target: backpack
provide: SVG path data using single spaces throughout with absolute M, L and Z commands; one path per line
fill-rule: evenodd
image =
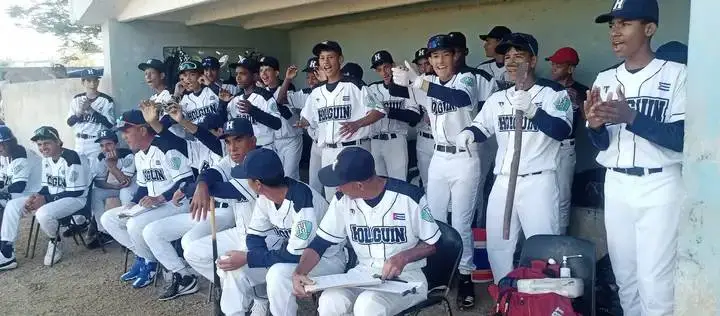
M 505 277 L 501 279 L 498 285 L 492 284 L 487 288 L 491 296 L 496 303 L 495 310 L 490 314 L 494 316 L 579 316 L 581 315 L 573 310 L 571 299 L 554 293 L 538 294 L 530 294 L 517 292 L 517 280 L 522 279 L 528 279 L 557 278 L 559 275 L 559 265 L 548 265 L 545 261 L 539 260 L 533 260 L 530 267 L 519 267 L 512 271 Z

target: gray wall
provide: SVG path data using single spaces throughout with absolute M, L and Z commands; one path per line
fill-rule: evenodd
M 110 92 L 116 102 L 116 113 L 137 106 L 138 101 L 151 95 L 151 89 L 146 85 L 142 74 L 137 68 L 138 64 L 150 58 L 157 58 L 162 59 L 162 48 L 169 46 L 194 46 L 227 47 L 244 46 L 253 47 L 264 53 L 276 56 L 281 60 L 287 61 L 290 56 L 290 47 L 286 31 L 270 30 L 246 31 L 241 28 L 217 26 L 211 25 L 189 27 L 179 23 L 144 21 L 139 21 L 128 23 L 120 23 L 116 21 L 110 21 L 103 25 L 106 60 L 106 74 L 110 77 L 112 89 Z

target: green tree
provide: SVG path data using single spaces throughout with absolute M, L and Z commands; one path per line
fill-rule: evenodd
M 71 21 L 70 17 L 68 0 L 40 0 L 24 6 L 14 5 L 7 9 L 7 14 L 12 18 L 16 20 L 16 25 L 20 27 L 32 29 L 40 33 L 52 34 L 62 40 L 62 45 L 60 51 L 62 62 L 67 63 L 81 59 L 81 55 L 86 55 L 101 52 L 99 41 L 99 36 L 101 29 L 98 25 L 89 26 L 76 24 Z

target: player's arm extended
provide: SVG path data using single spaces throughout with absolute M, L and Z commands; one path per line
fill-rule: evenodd
M 462 90 L 452 88 L 443 86 L 427 81 L 425 81 L 421 89 L 422 90 L 427 92 L 427 96 L 446 102 L 453 106 L 460 107 L 464 107 L 468 106 L 473 105 L 470 95 L 466 92 Z
M 252 106 L 249 111 L 248 114 L 258 122 L 274 130 L 278 130 L 282 127 L 282 123 L 279 117 L 280 113 L 276 112 L 276 114 L 274 115 L 263 110 L 256 106 Z M 272 110 L 277 107 L 277 105 L 273 97 L 269 100 L 266 100 L 267 104 L 266 109 Z
M 197 184 L 203 183 L 208 186 L 208 192 L 214 197 L 224 199 L 240 199 L 244 196 L 229 182 L 224 182 L 220 172 L 213 168 L 208 168 L 198 176 Z M 197 185 L 187 185 L 183 191 L 188 196 L 193 196 Z
M 571 126 L 564 119 L 557 117 L 552 116 L 547 113 L 543 108 L 539 108 L 536 113 L 534 117 L 530 119 L 538 128 L 541 131 L 548 136 L 558 141 L 561 141 L 567 138 L 571 131 Z
M 300 275 L 306 275 L 317 265 L 325 251 L 331 246 L 336 245 L 336 244 L 324 239 L 320 236 L 316 236 L 309 245 L 308 248 L 304 249 L 294 273 Z

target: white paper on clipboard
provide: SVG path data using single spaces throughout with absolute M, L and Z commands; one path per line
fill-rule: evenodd
M 338 274 L 315 277 L 310 278 L 316 283 L 304 286 L 307 292 L 315 292 L 333 288 L 342 288 L 364 286 L 378 285 L 382 283 L 382 280 L 373 277 L 369 275 L 365 275 L 357 273 L 349 274 L 351 273 L 346 273 L 342 274 Z
M 371 286 L 356 286 L 356 288 L 366 290 L 405 295 L 412 292 L 414 288 L 416 290 L 422 286 L 422 282 L 400 282 L 388 280 L 380 284 Z

